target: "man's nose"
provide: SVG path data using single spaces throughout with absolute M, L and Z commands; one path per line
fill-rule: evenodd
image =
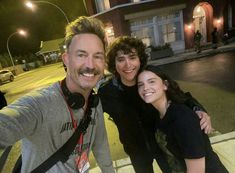
M 88 56 L 86 59 L 85 64 L 87 65 L 85 66 L 92 69 L 93 67 L 94 69 L 94 60 L 92 56 Z

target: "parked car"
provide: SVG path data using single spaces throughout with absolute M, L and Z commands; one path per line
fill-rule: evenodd
M 0 70 L 0 86 L 3 82 L 8 81 L 12 82 L 14 80 L 14 76 L 12 72 L 8 70 Z

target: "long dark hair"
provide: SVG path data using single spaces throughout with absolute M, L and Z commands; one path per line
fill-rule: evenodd
M 180 87 L 177 82 L 172 79 L 165 73 L 159 68 L 155 66 L 151 65 L 146 65 L 148 66 L 144 67 L 142 71 L 150 71 L 157 75 L 158 76 L 165 82 L 167 86 L 166 95 L 167 99 L 177 103 L 184 103 L 187 99 L 185 95 L 183 90 Z

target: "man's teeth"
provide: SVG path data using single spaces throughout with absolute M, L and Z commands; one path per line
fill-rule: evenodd
M 95 75 L 92 73 L 83 73 L 84 76 L 89 77 L 93 77 Z

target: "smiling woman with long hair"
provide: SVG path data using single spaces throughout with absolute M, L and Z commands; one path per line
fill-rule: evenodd
M 185 96 L 177 83 L 155 66 L 150 65 L 145 67 L 138 77 L 138 92 L 142 99 L 147 103 L 151 103 L 159 112 L 159 118 L 156 126 L 157 128 L 156 133 L 156 140 L 166 156 L 168 163 L 174 173 L 185 173 L 183 172 L 192 173 L 228 173 L 228 172 L 219 159 L 219 158 L 212 148 L 208 136 L 200 129 L 200 120 L 196 114 L 184 104 Z

